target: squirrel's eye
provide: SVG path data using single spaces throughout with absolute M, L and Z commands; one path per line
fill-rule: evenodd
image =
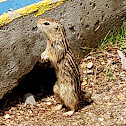
M 46 25 L 50 25 L 49 22 L 45 22 L 44 24 Z

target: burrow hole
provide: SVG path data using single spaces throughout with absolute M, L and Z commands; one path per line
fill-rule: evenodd
M 28 74 L 23 76 L 22 78 L 18 80 L 18 85 L 15 87 L 10 91 L 7 92 L 0 101 L 0 116 L 4 114 L 4 111 L 6 111 L 20 103 L 24 103 L 23 98 L 26 93 L 32 93 L 34 96 L 36 101 L 38 101 L 47 96 L 49 96 L 53 94 L 53 85 L 54 85 L 56 81 L 56 77 L 55 70 L 53 67 L 51 67 L 50 63 L 45 63 L 41 64 L 40 62 L 37 62 L 33 68 Z

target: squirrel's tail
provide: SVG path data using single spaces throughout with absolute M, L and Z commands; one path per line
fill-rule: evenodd
M 88 105 L 89 105 L 94 102 L 93 101 L 91 98 L 91 94 L 87 92 L 81 91 L 80 104 L 79 106 L 82 107 Z

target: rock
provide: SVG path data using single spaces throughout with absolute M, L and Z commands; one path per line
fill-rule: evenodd
M 3 117 L 6 119 L 10 118 L 10 116 L 11 115 L 7 114 Z
M 101 118 L 98 118 L 99 121 L 103 121 L 105 119 Z
M 26 106 L 28 104 L 32 105 L 36 105 L 36 102 L 34 96 L 30 93 L 28 93 L 24 95 L 24 99 Z
M 117 96 L 118 99 L 121 100 L 125 100 L 126 99 L 125 94 L 121 93 L 120 92 Z
M 93 67 L 93 63 L 91 62 L 90 61 L 87 65 L 87 68 L 90 69 Z
M 52 105 L 52 102 L 48 101 L 44 103 L 47 105 Z
M 93 70 L 87 70 L 87 74 L 93 74 Z
M 89 60 L 93 57 L 89 56 L 88 55 L 87 60 Z
M 20 25 L 16 24 L 14 25 L 19 25 L 14 28 L 14 29 L 19 30 L 19 32 L 15 32 L 15 36 L 14 33 L 10 31 L 13 27 L 12 26 L 8 32 L 7 31 L 8 36 L 7 34 L 6 36 L 6 32 L 2 32 L 0 29 L 0 50 L 1 54 L 0 59 L 0 99 L 2 98 L 4 94 L 13 88 L 18 85 L 19 79 L 22 79 L 24 75 L 28 74 L 33 68 L 35 66 L 36 62 L 40 60 L 40 57 L 41 53 L 44 49 L 43 45 L 47 43 L 41 42 L 43 40 L 43 36 L 39 36 L 39 31 L 30 32 L 30 30 L 28 33 L 28 29 Z M 19 33 L 23 34 L 20 37 Z M 25 26 L 28 25 L 27 22 Z M 21 32 L 20 30 L 22 29 L 23 31 Z M 4 39 L 6 41 L 1 41 Z M 33 27 L 31 26 L 29 25 L 29 27 Z M 17 23 L 21 24 L 18 22 L 17 22 Z M 12 38 L 15 37 L 15 39 Z
M 85 70 L 82 72 L 85 74 L 88 72 Z
M 104 61 L 100 64 L 105 65 L 105 62 Z
M 103 40 L 103 39 L 111 28 L 112 30 L 113 26 L 122 24 L 123 18 L 125 18 L 126 9 L 126 5 L 125 0 L 117 0 L 113 1 L 107 0 L 99 0 L 95 1 L 83 0 L 68 0 L 62 5 L 50 10 L 36 18 L 34 14 L 37 12 L 35 12 L 26 16 L 23 14 L 21 18 L 11 19 L 11 23 L 5 25 L 0 28 L 0 50 L 1 54 L 0 59 L 0 100 L 4 94 L 13 88 L 18 84 L 18 80 L 31 71 L 35 64 L 39 59 L 42 52 L 44 51 L 46 43 L 45 37 L 42 33 L 38 35 L 38 30 L 37 30 L 35 21 L 39 18 L 47 16 L 50 16 L 60 20 L 63 24 L 66 30 L 67 36 L 70 41 L 71 41 L 70 45 L 73 52 L 77 58 L 75 59 L 81 60 L 81 58 L 91 50 L 86 49 L 86 50 L 79 48 L 85 46 L 93 48 L 97 46 L 99 41 Z M 3 25 L 4 21 L 1 16 L 1 22 Z M 46 6 L 45 10 L 51 7 Z

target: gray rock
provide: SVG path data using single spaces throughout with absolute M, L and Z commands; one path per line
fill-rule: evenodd
M 60 20 L 63 24 L 66 30 L 66 34 L 71 43 L 70 42 L 70 46 L 73 52 L 79 61 L 84 55 L 88 51 L 81 48 L 86 46 L 89 47 L 96 47 L 98 43 L 103 39 L 110 29 L 114 26 L 122 23 L 123 19 L 126 15 L 126 4 L 125 0 L 68 0 L 61 5 L 51 10 L 46 12 L 37 18 L 33 15 L 37 12 L 15 19 L 7 25 L 0 27 L 0 100 L 4 94 L 13 88 L 18 84 L 18 80 L 31 71 L 35 64 L 40 58 L 41 53 L 44 51 L 46 43 L 46 37 L 36 29 L 36 19 L 47 16 L 53 17 Z
M 30 93 L 26 93 L 28 94 L 25 94 L 23 99 L 24 99 L 26 106 L 28 104 L 32 105 L 36 105 L 36 102 L 34 96 Z

